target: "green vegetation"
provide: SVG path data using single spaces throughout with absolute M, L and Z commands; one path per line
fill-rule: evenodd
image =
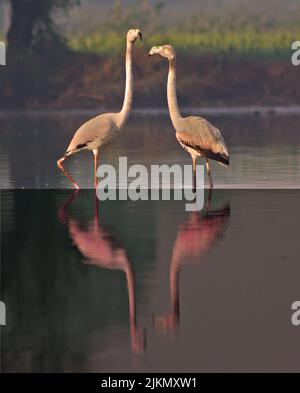
M 153 45 L 168 43 L 174 45 L 178 52 L 186 52 L 191 54 L 204 53 L 213 53 L 221 56 L 232 55 L 236 57 L 257 58 L 268 58 L 272 59 L 281 58 L 289 59 L 289 54 L 292 42 L 300 38 L 300 28 L 299 31 L 270 31 L 260 32 L 252 30 L 215 32 L 189 33 L 184 33 L 176 31 L 167 32 L 160 35 L 152 35 L 145 37 L 144 44 L 145 48 L 149 48 Z M 123 49 L 125 44 L 123 36 L 115 32 L 102 33 L 100 32 L 95 32 L 90 34 L 74 36 L 69 39 L 69 44 L 72 49 L 79 52 L 93 53 L 103 55 L 110 54 L 119 54 Z
M 189 55 L 203 53 L 211 53 L 222 57 L 227 55 L 237 57 L 247 58 L 288 59 L 292 42 L 300 39 L 299 19 L 300 15 L 300 5 L 298 0 L 287 0 L 283 4 L 281 0 L 269 0 L 265 3 L 258 0 L 225 0 L 214 2 L 210 0 L 189 1 L 189 7 L 182 1 L 154 0 L 133 0 L 129 2 L 114 0 L 109 7 L 102 12 L 102 23 L 98 21 L 98 9 L 95 5 L 89 15 L 89 24 L 83 18 L 77 28 L 69 29 L 69 47 L 78 52 L 105 55 L 119 54 L 124 48 L 124 34 L 129 26 L 138 26 L 143 30 L 145 39 L 145 48 L 158 44 L 169 43 L 175 46 L 178 52 L 185 52 Z M 87 12 L 87 8 L 81 7 L 81 18 Z M 89 0 L 86 4 L 92 8 L 93 0 Z M 93 21 L 97 14 L 97 22 Z

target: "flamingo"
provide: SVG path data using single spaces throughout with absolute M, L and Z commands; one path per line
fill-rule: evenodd
M 159 55 L 169 60 L 169 67 L 167 89 L 167 95 L 169 111 L 172 123 L 176 131 L 176 137 L 181 146 L 191 155 L 193 166 L 193 188 L 196 189 L 196 161 L 200 156 L 205 158 L 207 174 L 209 179 L 211 189 L 213 185 L 209 160 L 210 159 L 214 160 L 225 166 L 229 167 L 229 154 L 224 140 L 219 130 L 204 118 L 195 116 L 191 116 L 184 118 L 181 116 L 177 101 L 176 84 L 176 54 L 174 48 L 170 45 L 165 45 L 161 46 L 153 46 L 149 52 L 148 56 Z
M 132 57 L 132 51 L 133 45 L 137 39 L 142 40 L 142 32 L 138 29 L 130 29 L 127 34 L 127 38 L 126 57 L 125 61 L 126 67 L 126 85 L 123 106 L 120 112 L 114 113 L 105 113 L 90 119 L 79 128 L 74 135 L 63 157 L 58 160 L 57 163 L 58 167 L 71 182 L 76 189 L 80 189 L 78 185 L 71 175 L 66 171 L 63 165 L 64 161 L 73 155 L 83 150 L 87 150 L 92 151 L 94 158 L 94 185 L 96 189 L 98 183 L 96 171 L 97 171 L 98 163 L 99 150 L 110 143 L 119 133 L 124 126 L 131 110 L 133 94 L 133 80 Z

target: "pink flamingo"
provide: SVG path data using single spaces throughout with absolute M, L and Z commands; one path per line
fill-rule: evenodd
M 192 212 L 184 223 L 179 226 L 176 240 L 174 244 L 170 267 L 170 286 L 171 312 L 164 316 L 154 316 L 153 320 L 156 328 L 160 330 L 174 332 L 179 324 L 180 311 L 179 296 L 179 278 L 182 265 L 186 264 L 187 258 L 197 257 L 197 263 L 204 254 L 210 250 L 220 236 L 223 234 L 230 215 L 230 209 L 228 204 L 221 209 L 213 211 L 207 211 L 202 217 L 196 212 Z
M 111 233 L 101 227 L 99 222 L 98 205 L 98 199 L 95 197 L 95 214 L 87 229 L 84 230 L 80 228 L 78 223 L 73 219 L 68 219 L 68 227 L 70 236 L 77 248 L 86 259 L 84 263 L 106 269 L 114 269 L 124 271 L 127 281 L 129 304 L 129 316 L 131 340 L 131 345 L 133 353 L 143 353 L 145 350 L 145 337 L 143 329 L 137 328 L 136 315 L 135 286 L 134 273 L 125 250 Z M 76 194 L 76 190 L 71 199 L 59 210 L 59 217 L 62 223 L 66 223 L 66 209 L 72 202 Z

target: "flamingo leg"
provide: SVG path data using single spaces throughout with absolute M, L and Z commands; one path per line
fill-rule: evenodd
M 211 173 L 209 162 L 207 158 L 206 159 L 206 166 L 207 174 L 209 178 L 210 188 L 213 188 L 213 183 Z
M 75 189 L 79 190 L 79 186 L 78 185 L 71 175 L 66 171 L 62 164 L 67 158 L 68 157 L 63 157 L 57 161 L 58 168 L 59 168 L 66 177 L 70 180 L 73 185 Z
M 94 159 L 94 185 L 95 189 L 97 188 L 98 184 L 97 172 L 98 164 L 98 159 L 99 153 L 98 149 L 94 149 L 93 151 Z
M 196 157 L 192 156 L 192 161 L 193 165 L 192 163 L 193 169 L 193 192 L 196 192 Z

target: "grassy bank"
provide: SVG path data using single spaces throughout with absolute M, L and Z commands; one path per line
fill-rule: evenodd
M 261 32 L 251 29 L 246 30 L 235 31 L 192 33 L 183 33 L 179 31 L 173 31 L 159 35 L 153 35 L 147 36 L 145 33 L 144 45 L 147 49 L 153 45 L 168 43 L 174 45 L 178 52 L 182 53 L 191 54 L 212 53 L 216 55 L 224 56 L 229 55 L 240 58 L 265 59 L 282 59 L 287 58 L 290 54 L 291 43 L 296 40 L 300 40 L 300 30 L 265 31 Z M 107 55 L 118 54 L 123 51 L 124 45 L 124 37 L 113 32 L 104 34 L 99 32 L 90 33 L 90 34 L 74 36 L 69 38 L 69 45 L 75 51 L 83 53 L 91 53 L 101 55 Z
M 247 60 L 235 61 L 228 57 L 221 58 L 213 55 L 182 54 L 178 59 L 178 73 L 177 84 L 179 101 L 181 106 L 192 106 L 196 107 L 209 106 L 285 105 L 300 104 L 300 91 L 296 82 L 299 77 L 299 67 L 293 66 L 289 60 L 259 61 L 251 61 Z M 113 56 L 78 53 L 70 65 L 61 70 L 61 77 L 65 85 L 50 104 L 55 108 L 82 107 L 96 108 L 100 106 L 113 109 L 118 109 L 122 103 L 124 88 L 124 58 L 123 53 L 118 56 Z M 147 58 L 143 48 L 135 48 L 134 59 L 134 107 L 166 107 L 166 85 L 168 68 L 166 62 L 159 58 Z
M 300 32 L 290 30 L 257 32 L 253 30 L 201 33 L 194 34 L 175 32 L 149 36 L 145 35 L 144 43 L 137 43 L 134 50 L 134 64 L 135 82 L 134 87 L 135 107 L 166 107 L 166 91 L 167 63 L 158 57 L 148 58 L 145 54 L 153 44 L 172 43 L 178 52 L 178 95 L 181 106 L 195 106 L 284 105 L 300 105 L 300 91 L 297 83 L 300 67 L 293 66 L 291 62 L 291 43 L 296 40 L 300 40 Z M 0 76 L 1 93 L 0 100 L 0 108 L 9 108 L 19 106 L 31 108 L 47 107 L 58 108 L 96 108 L 100 106 L 113 109 L 119 108 L 122 103 L 124 87 L 124 36 L 113 33 L 103 34 L 96 32 L 92 34 L 68 38 L 68 42 L 71 49 L 45 56 L 38 54 L 23 60 L 14 68 L 5 66 Z

